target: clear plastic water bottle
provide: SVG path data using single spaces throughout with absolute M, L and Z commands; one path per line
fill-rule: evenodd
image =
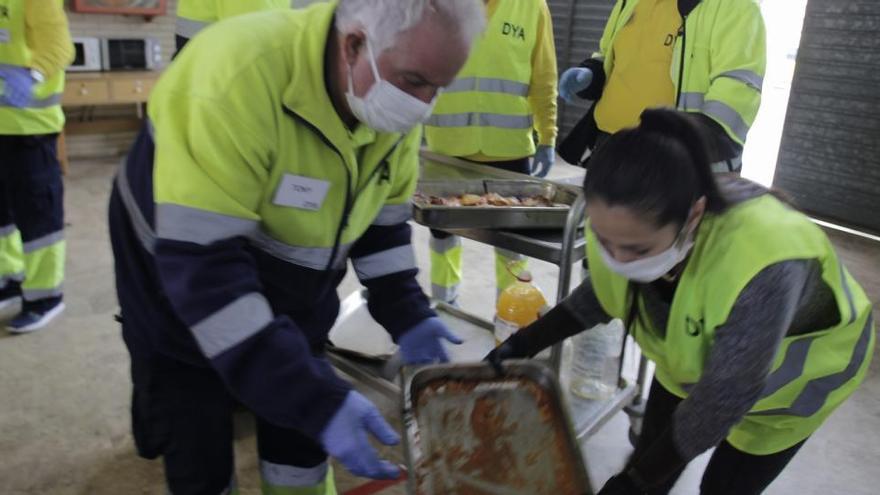
M 573 351 L 571 367 L 571 392 L 578 397 L 593 400 L 606 400 L 613 396 L 618 387 L 618 374 L 622 347 L 623 331 L 622 321 L 614 320 L 606 324 L 602 324 L 580 333 L 572 338 L 573 344 Z

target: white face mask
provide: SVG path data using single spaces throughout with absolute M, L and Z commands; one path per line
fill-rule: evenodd
M 430 103 L 426 103 L 400 89 L 391 83 L 381 78 L 378 69 L 369 41 L 365 45 L 375 81 L 364 97 L 355 96 L 353 88 L 353 80 L 350 65 L 348 76 L 348 88 L 346 92 L 346 98 L 350 109 L 358 120 L 376 131 L 385 132 L 407 132 L 415 126 L 427 120 L 432 113 L 436 97 Z
M 689 233 L 687 241 L 680 241 L 685 235 L 684 230 L 677 236 L 671 247 L 656 255 L 624 263 L 616 260 L 605 248 L 602 244 L 598 243 L 600 255 L 608 268 L 631 281 L 642 283 L 647 283 L 655 281 L 670 271 L 687 257 L 694 244 Z

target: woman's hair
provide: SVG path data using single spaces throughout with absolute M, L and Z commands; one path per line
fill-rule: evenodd
M 683 112 L 661 109 L 652 109 L 643 111 L 639 127 L 621 131 L 609 137 L 590 159 L 584 189 L 587 200 L 600 199 L 610 206 L 623 206 L 651 216 L 658 227 L 673 223 L 683 226 L 694 202 L 704 195 L 707 199 L 707 211 L 722 212 L 728 205 L 720 191 L 711 168 L 709 144 L 704 128 L 692 117 Z

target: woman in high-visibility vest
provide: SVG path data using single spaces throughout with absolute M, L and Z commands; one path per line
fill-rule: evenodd
M 610 480 L 600 494 L 667 494 L 689 461 L 710 448 L 717 447 L 702 479 L 701 494 L 761 494 L 826 418 L 850 396 L 864 378 L 873 353 L 874 333 L 870 301 L 843 265 L 825 233 L 809 219 L 759 185 L 737 177 L 712 175 L 704 132 L 689 115 L 669 110 L 644 111 L 639 127 L 613 134 L 592 159 L 585 187 L 588 220 L 586 245 L 591 277 L 546 316 L 512 336 L 486 358 L 500 366 L 503 359 L 531 356 L 558 341 L 601 323 L 620 317 L 647 357 L 657 364 L 640 438 L 624 471 Z

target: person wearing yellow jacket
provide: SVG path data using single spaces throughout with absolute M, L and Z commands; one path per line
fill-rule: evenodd
M 443 341 L 461 343 L 435 314 L 416 279 L 417 270 L 408 221 L 419 169 L 420 123 L 429 117 L 437 91 L 454 80 L 485 20 L 479 0 L 344 0 L 316 3 L 307 9 L 257 13 L 224 21 L 194 38 L 158 82 L 149 102 L 149 127 L 141 132 L 115 182 L 109 210 L 123 336 L 131 356 L 133 386 L 132 427 L 139 454 L 147 458 L 163 457 L 169 490 L 175 495 L 235 493 L 232 416 L 236 401 L 254 412 L 264 494 L 335 495 L 328 454 L 357 476 L 396 478 L 398 467 L 380 458 L 367 439 L 371 434 L 387 445 L 399 440 L 374 405 L 334 372 L 323 351 L 340 306 L 337 290 L 349 263 L 369 293 L 368 309 L 399 346 L 403 361 L 410 364 L 446 361 Z
M 291 0 L 179 0 L 177 7 L 177 17 L 175 31 L 176 50 L 180 51 L 187 43 L 193 37 L 203 29 L 217 21 L 248 13 L 266 10 L 290 8 L 293 4 Z
M 560 95 L 571 103 L 576 97 L 596 102 L 558 147 L 560 156 L 570 163 L 586 164 L 590 150 L 595 150 L 610 134 L 637 124 L 640 113 L 647 108 L 668 107 L 695 114 L 710 131 L 714 146 L 713 167 L 716 172 L 738 172 L 741 168 L 742 148 L 759 109 L 766 64 L 766 33 L 760 8 L 756 0 L 617 0 L 605 27 L 598 52 L 578 67 L 567 69 L 559 80 Z
M 63 311 L 62 289 L 65 255 L 63 200 L 63 184 L 56 152 L 56 140 L 64 125 L 64 116 L 60 103 L 64 85 L 64 69 L 72 61 L 74 53 L 62 0 L 9 0 L 0 4 L 0 132 L 0 284 L 0 309 L 22 300 L 21 311 L 6 326 L 13 333 L 30 332 L 43 327 Z
M 487 357 L 498 367 L 504 359 L 533 356 L 547 346 L 614 318 L 622 319 L 645 355 L 657 365 L 635 450 L 622 472 L 608 481 L 598 495 L 668 494 L 687 464 L 706 450 L 715 449 L 703 475 L 699 493 L 707 495 L 760 495 L 811 436 L 864 380 L 872 359 L 876 336 L 870 302 L 820 227 L 768 189 L 732 174 L 713 174 L 704 127 L 684 112 L 656 109 L 643 112 L 639 127 L 614 133 L 595 153 L 584 186 L 587 209 L 587 254 L 591 275 L 572 294 L 538 321 L 513 335 Z
M 546 0 L 527 0 L 512 2 L 485 0 L 489 20 L 485 34 L 476 44 L 468 61 L 453 83 L 439 97 L 434 113 L 425 125 L 426 144 L 429 150 L 443 155 L 457 157 L 508 170 L 545 177 L 555 161 L 554 149 L 557 132 L 557 69 L 552 21 Z M 432 297 L 451 303 L 455 303 L 462 276 L 461 238 L 433 229 L 430 243 Z M 496 285 L 499 293 L 515 281 L 508 268 L 515 273 L 525 268 L 525 258 L 509 251 L 496 249 Z M 537 133 L 537 149 L 534 138 Z

